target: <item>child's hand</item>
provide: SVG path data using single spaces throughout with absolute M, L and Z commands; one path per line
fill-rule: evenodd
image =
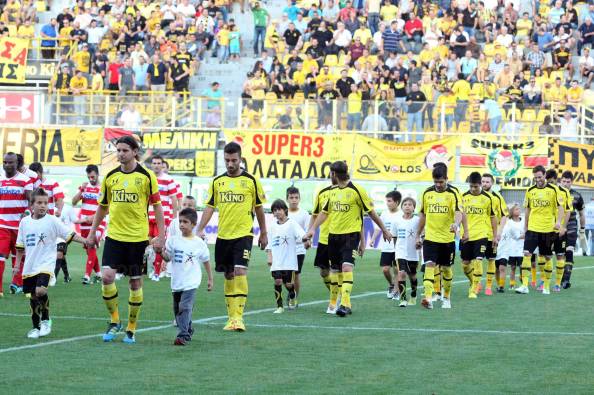
M 311 248 L 311 241 L 309 240 L 303 243 L 306 250 L 307 249 Z
M 212 291 L 214 285 L 213 283 L 213 279 L 208 279 L 207 284 L 207 290 L 208 292 Z

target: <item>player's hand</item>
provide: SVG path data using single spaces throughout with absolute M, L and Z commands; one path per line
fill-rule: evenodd
M 416 249 L 421 249 L 422 247 L 422 241 L 419 235 L 418 237 L 417 235 L 415 243 L 416 247 Z
M 197 231 L 197 236 L 206 241 L 206 235 L 204 230 L 201 230 Z
M 393 237 L 391 233 L 389 231 L 385 230 L 383 232 L 382 230 L 384 240 L 387 242 L 391 242 Z
M 502 237 L 501 233 L 498 232 L 496 237 L 496 241 L 499 243 L 501 241 L 501 237 Z
M 465 235 L 460 237 L 460 242 L 465 243 L 467 242 L 469 238 L 467 234 L 463 234 Z
M 451 224 L 450 228 L 450 232 L 453 233 L 457 233 L 458 229 L 458 224 L 457 226 L 454 222 L 453 224 Z
M 86 239 L 85 244 L 87 247 L 88 248 L 93 248 L 98 245 L 97 238 L 95 234 L 95 232 L 89 232 L 89 234 Z
M 162 250 L 164 246 L 164 238 L 161 236 L 157 236 L 152 240 L 152 244 L 153 248 L 156 253 L 160 253 Z
M 363 257 L 365 250 L 365 243 L 360 243 L 358 249 L 358 255 L 361 257 Z
M 268 244 L 268 240 L 267 235 L 266 233 L 260 233 L 258 244 L 261 250 L 264 250 Z
M 565 235 L 566 233 L 566 228 L 565 226 L 561 226 L 559 230 L 559 236 L 561 237 Z
M 495 238 L 492 242 L 492 247 L 494 251 L 495 251 L 498 245 L 499 241 L 496 239 Z
M 304 242 L 303 244 L 305 249 L 307 249 L 311 248 L 311 241 L 307 240 L 309 241 Z
M 207 284 L 207 290 L 208 292 L 212 291 L 214 286 L 213 279 L 208 279 Z
M 555 222 L 554 229 L 558 231 L 561 229 L 561 225 L 558 221 L 556 224 Z
M 303 236 L 302 241 L 305 242 L 306 242 L 312 239 L 313 237 L 313 232 L 309 231 Z

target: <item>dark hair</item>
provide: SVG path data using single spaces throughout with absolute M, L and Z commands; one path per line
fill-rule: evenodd
M 196 224 L 198 219 L 197 213 L 195 209 L 191 208 L 183 208 L 179 213 L 179 218 L 183 217 L 189 220 L 192 224 Z
M 286 198 L 288 198 L 290 194 L 291 195 L 295 194 L 300 195 L 300 193 L 299 189 L 293 186 L 291 186 L 286 189 Z
M 468 178 L 468 182 L 471 184 L 481 184 L 482 177 L 480 173 L 475 171 L 470 174 Z
M 390 198 L 391 199 L 398 204 L 399 204 L 402 199 L 402 196 L 400 192 L 395 190 L 392 190 L 385 195 L 386 198 Z
M 32 203 L 35 202 L 35 199 L 40 196 L 44 196 L 48 197 L 48 194 L 43 188 L 39 187 L 32 191 L 30 198 Z
M 153 155 L 151 158 L 151 163 L 154 160 L 162 160 L 160 161 L 164 162 L 164 158 L 162 156 L 158 155 Z
M 447 179 L 447 165 L 444 164 L 440 162 L 435 165 L 434 166 L 432 172 L 432 178 L 435 179 Z
M 24 158 L 22 154 L 16 153 L 17 161 L 17 167 L 20 168 L 24 165 Z
M 348 172 L 348 168 L 347 164 L 343 161 L 336 161 L 332 163 L 330 167 L 330 171 L 335 173 L 335 174 L 338 179 L 343 181 L 348 179 L 349 177 Z
M 569 170 L 565 170 L 567 171 L 563 171 L 561 178 L 570 179 L 573 181 L 574 176 L 572 172 Z
M 492 180 L 493 182 L 494 180 L 494 178 L 492 174 L 488 173 L 483 173 L 482 177 L 484 178 L 488 178 Z
M 558 174 L 556 170 L 554 169 L 550 169 L 546 171 L 545 176 L 546 179 L 552 179 L 557 180 L 558 176 Z
M 271 207 L 271 211 L 273 212 L 277 210 L 284 210 L 286 215 L 287 213 L 288 215 L 288 207 L 286 203 L 281 199 L 277 199 L 272 203 Z
M 224 153 L 229 154 L 233 154 L 238 153 L 241 157 L 242 150 L 240 145 L 236 142 L 232 141 L 232 142 L 227 143 L 224 148 Z
M 39 162 L 34 162 L 29 165 L 29 169 L 37 173 L 43 173 L 43 167 L 41 163 Z
M 92 165 L 87 165 L 86 169 L 86 173 L 88 174 L 92 172 L 97 172 L 95 173 L 99 174 L 99 169 L 97 165 L 96 165 L 90 164 Z
M 533 168 L 532 173 L 534 174 L 538 172 L 542 172 L 544 174 L 546 173 L 546 169 L 542 165 L 538 165 Z
M 416 208 L 416 202 L 414 198 L 410 197 L 407 197 L 402 200 L 402 205 L 406 202 L 410 202 L 412 203 L 414 208 Z
M 120 137 L 116 142 L 116 145 L 122 143 L 127 145 L 133 150 L 137 149 L 136 150 L 140 149 L 140 147 L 137 141 L 134 137 L 128 135 Z

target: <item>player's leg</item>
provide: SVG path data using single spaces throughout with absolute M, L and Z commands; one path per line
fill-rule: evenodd
M 496 276 L 496 266 L 494 250 L 492 245 L 492 241 L 487 240 L 485 247 L 486 248 L 485 255 L 485 259 L 487 259 L 487 271 L 485 293 L 487 295 L 492 295 L 493 278 Z
M 316 249 L 316 253 L 314 261 L 314 266 L 319 268 L 321 278 L 329 292 L 331 290 L 331 284 L 332 282 L 330 274 L 330 265 L 328 255 L 328 246 L 322 243 L 318 243 L 318 245 Z
M 511 290 L 515 290 L 516 284 L 516 268 L 520 268 L 522 259 L 521 257 L 510 257 L 509 259 L 510 271 L 510 279 L 509 283 L 510 283 L 509 289 Z
M 544 257 L 545 261 L 544 270 L 544 282 L 542 290 L 543 295 L 550 294 L 550 281 L 552 277 L 553 267 L 553 263 L 552 259 L 553 253 L 553 245 L 558 238 L 558 234 L 552 233 L 539 233 L 539 250 Z
M 433 309 L 432 301 L 431 301 L 434 289 L 434 276 L 436 263 L 439 262 L 440 244 L 442 243 L 437 243 L 425 240 L 423 243 L 423 256 L 425 260 L 425 271 L 423 280 L 424 290 L 424 297 L 422 301 L 422 306 L 428 309 Z
M 532 231 L 528 230 L 525 235 L 524 240 L 524 244 L 523 248 L 524 252 L 522 260 L 521 269 L 521 277 L 522 285 L 515 290 L 517 294 L 528 294 L 529 290 L 528 286 L 530 281 L 530 276 L 532 265 L 532 258 L 533 254 L 538 246 L 538 237 L 536 233 Z
M 414 262 L 408 261 L 407 268 L 406 266 L 407 271 L 406 273 L 410 280 L 411 288 L 410 297 L 408 301 L 408 305 L 416 305 L 417 290 L 418 286 L 417 272 L 418 262 Z
M 290 310 L 297 308 L 297 293 L 295 285 L 295 280 L 297 277 L 297 273 L 293 271 L 285 271 L 283 274 L 282 281 L 284 285 L 288 292 L 288 306 Z
M 42 337 L 49 335 L 51 333 L 52 323 L 50 317 L 49 310 L 50 304 L 48 295 L 47 290 L 49 284 L 50 276 L 46 274 L 38 274 L 36 283 L 35 292 L 36 297 L 39 307 L 40 315 L 40 319 L 39 336 Z
M 225 240 L 217 238 L 215 245 L 215 271 L 224 274 L 224 294 L 228 317 L 227 322 L 223 329 L 231 331 L 235 329 L 235 318 L 236 307 L 234 267 L 233 264 L 233 250 L 232 246 L 233 240 Z
M 135 334 L 142 304 L 143 304 L 143 281 L 142 277 L 143 267 L 143 257 L 148 242 L 138 242 L 136 243 L 125 243 L 128 247 L 128 253 L 126 257 L 127 261 L 127 274 L 129 278 L 128 320 L 126 331 L 126 335 L 122 341 L 129 344 L 135 343 Z
M 176 345 L 185 345 L 192 337 L 192 330 L 191 326 L 192 316 L 192 312 L 194 304 L 196 289 L 191 289 L 180 292 L 180 300 L 178 306 L 178 314 L 175 316 L 178 324 L 178 333 L 174 343 Z
M 476 264 L 474 260 L 474 256 L 473 252 L 474 246 L 474 241 L 467 241 L 460 244 L 460 253 L 462 261 L 463 272 L 469 281 L 468 298 L 473 299 L 477 299 L 477 294 L 475 288 L 475 268 Z
M 97 259 L 96 255 L 96 251 L 94 247 L 92 248 L 85 246 L 84 247 L 87 258 L 85 264 L 85 271 L 82 279 L 82 283 L 86 285 L 90 283 L 90 279 L 94 265 L 95 264 L 91 250 L 95 253 L 94 258 Z M 81 237 L 86 238 L 88 237 L 89 231 L 88 229 L 81 229 Z
M 574 260 L 574 251 L 575 245 L 568 245 L 566 251 L 565 258 L 566 256 L 566 262 L 565 266 L 561 285 L 563 289 L 569 289 L 571 286 L 571 281 L 570 283 L 571 278 Z M 570 238 L 568 236 L 568 243 Z
M 540 278 L 538 282 L 537 289 L 538 291 L 542 291 L 544 284 L 546 276 L 545 268 L 546 260 L 544 255 L 539 248 L 539 253 L 537 258 L 536 259 L 540 276 Z
M 273 278 L 274 284 L 274 295 L 277 308 L 273 313 L 278 314 L 283 313 L 284 309 L 283 301 L 282 296 L 282 276 L 280 270 L 271 272 Z
M 329 314 L 335 314 L 338 306 L 338 299 L 340 294 L 342 283 L 341 263 L 340 244 L 339 236 L 334 235 L 329 235 L 329 242 L 327 248 L 327 254 L 330 265 L 330 277 L 331 281 L 330 290 L 330 298 L 328 307 L 326 313 Z
M 563 278 L 564 273 L 566 264 L 566 257 L 567 245 L 566 247 L 567 239 L 566 233 L 565 235 L 558 237 L 557 241 L 555 244 L 554 248 L 556 256 L 555 277 L 555 284 L 553 288 L 553 292 L 561 292 L 561 282 Z
M 299 294 L 300 290 L 300 278 L 301 270 L 302 270 L 305 258 L 305 254 L 299 254 L 301 255 L 297 255 L 298 266 L 298 270 L 294 273 L 294 277 L 293 284 L 296 296 L 296 297 L 292 299 L 295 299 L 295 303 L 297 302 L 297 298 Z
M 442 278 L 441 273 L 441 268 L 439 264 L 436 264 L 435 268 L 434 269 L 434 289 L 432 299 L 432 301 L 436 301 L 441 300 L 442 292 L 442 286 L 441 282 Z
M 119 242 L 107 237 L 105 244 L 102 260 L 102 295 L 105 305 L 110 316 L 110 322 L 103 338 L 104 342 L 109 342 L 113 340 L 122 327 L 119 314 L 118 303 L 119 305 L 118 291 L 115 282 L 115 276 L 122 260 L 122 255 L 126 256 L 124 243 Z
M 406 307 L 407 303 L 408 304 L 407 300 L 406 281 L 407 274 L 406 273 L 406 260 L 399 259 L 397 264 L 398 270 L 397 277 L 398 289 L 398 293 L 401 307 Z
M 67 245 L 64 241 L 63 243 L 59 243 L 57 246 L 57 252 L 56 267 L 59 263 L 64 275 L 64 282 L 67 283 L 71 282 L 71 278 L 69 274 L 66 257 L 67 253 Z
M 505 287 L 504 289 L 505 283 L 506 273 L 507 263 L 508 259 L 503 258 L 496 261 L 496 273 L 498 273 L 497 280 L 497 292 L 500 293 L 504 293 L 505 291 Z
M 14 288 L 14 293 L 18 294 L 23 292 L 22 288 L 23 284 L 22 274 L 24 266 L 25 256 L 23 255 L 22 259 L 19 266 L 20 269 L 13 275 L 11 286 L 11 293 Z M 18 231 L 16 230 L 10 230 L 10 250 L 12 255 L 12 259 L 13 269 L 16 265 L 16 242 Z
M 0 228 L 0 297 L 4 297 L 3 288 L 3 276 L 5 268 L 6 261 L 10 252 L 10 229 Z
M 27 333 L 27 337 L 33 339 L 39 338 L 40 327 L 41 317 L 40 306 L 35 292 L 36 288 L 37 280 L 37 276 L 31 276 L 33 277 L 28 277 L 23 280 L 23 289 L 26 294 L 30 295 L 29 300 L 31 312 L 32 329 Z
M 233 250 L 234 278 L 234 292 L 236 296 L 236 318 L 235 331 L 245 331 L 245 325 L 243 321 L 243 315 L 248 296 L 248 282 L 247 278 L 248 266 L 251 254 L 251 250 L 253 241 L 252 237 L 243 237 L 235 241 Z
M 386 295 L 388 299 L 392 299 L 394 295 L 395 291 L 394 282 L 395 278 L 392 274 L 392 270 L 391 269 L 394 264 L 394 260 L 395 254 L 388 252 L 381 252 L 380 259 L 380 266 L 382 273 L 388 284 L 387 294 Z
M 342 264 L 342 277 L 341 302 L 339 307 L 336 312 L 337 315 L 343 317 L 352 313 L 351 296 L 353 287 L 355 258 L 360 241 L 360 233 L 349 233 L 351 234 L 341 235 L 342 240 L 341 245 L 340 252 Z

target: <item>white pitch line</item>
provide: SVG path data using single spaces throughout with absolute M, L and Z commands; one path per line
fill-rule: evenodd
M 110 319 L 107 317 L 95 317 L 73 316 L 58 316 L 52 315 L 51 319 L 64 320 L 77 320 L 98 321 L 102 321 L 106 322 Z M 31 317 L 31 314 L 9 313 L 0 313 L 0 316 L 9 317 Z M 142 319 L 137 322 L 158 323 L 162 323 L 160 324 L 171 322 L 173 321 L 173 317 L 172 320 L 148 320 Z
M 52 345 L 61 344 L 90 339 L 102 337 L 103 333 L 90 335 L 80 336 L 62 339 L 46 342 L 0 349 L 0 354 L 16 351 L 39 348 Z M 198 324 L 202 324 L 229 318 L 225 315 L 223 316 L 215 316 L 202 319 L 194 320 L 193 323 Z M 172 324 L 143 328 L 136 331 L 138 333 L 149 332 L 164 329 L 172 327 Z M 254 315 L 274 311 L 273 307 L 245 312 L 244 316 Z M 368 292 L 352 296 L 351 299 L 356 299 L 375 295 L 382 294 L 386 291 L 378 291 L 374 292 Z M 302 303 L 300 306 L 308 306 L 328 303 L 327 299 Z M 468 280 L 460 280 L 452 283 L 452 285 L 466 283 Z M 589 269 L 594 268 L 593 266 L 575 268 L 572 270 Z M 542 334 L 555 334 L 555 332 L 542 332 Z M 258 327 L 258 324 L 250 324 L 250 326 Z M 340 329 L 340 327 L 329 327 L 330 330 L 336 328 Z M 376 330 L 385 330 L 385 328 L 380 328 Z M 448 331 L 452 332 L 453 330 L 440 330 L 443 331 Z M 432 330 L 435 332 L 441 331 L 439 330 Z M 556 332 L 560 334 L 564 332 Z M 510 331 L 509 333 L 515 333 Z M 517 332 L 521 334 L 522 332 Z

